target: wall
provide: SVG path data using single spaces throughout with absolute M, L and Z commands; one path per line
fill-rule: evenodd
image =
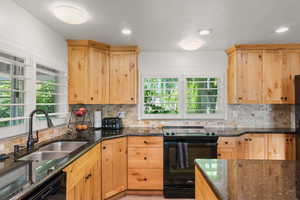
M 0 25 L 1 29 L 0 34 L 0 47 L 4 45 L 12 46 L 22 50 L 27 53 L 37 56 L 49 61 L 57 64 L 62 68 L 66 69 L 67 57 L 67 46 L 64 38 L 60 35 L 44 24 L 14 2 L 11 0 L 0 0 Z

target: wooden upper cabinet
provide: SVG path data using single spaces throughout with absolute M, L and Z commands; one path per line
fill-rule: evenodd
M 228 55 L 227 83 L 228 91 L 227 95 L 229 104 L 294 104 L 294 76 L 300 74 L 300 44 L 284 44 L 282 45 L 236 45 L 226 51 Z
M 138 75 L 137 60 L 138 48 L 135 46 L 128 46 L 114 47 L 98 42 L 87 40 L 68 40 L 69 50 L 68 56 L 69 76 L 69 104 L 137 104 L 137 99 Z
M 137 57 L 137 51 L 135 47 L 133 50 L 128 50 L 128 51 L 120 49 L 114 50 L 112 47 L 110 54 L 110 104 L 137 104 L 137 94 L 138 80 Z
M 81 104 L 86 103 L 87 90 L 88 86 L 88 49 L 85 47 L 73 47 L 73 46 L 68 48 L 68 98 L 69 104 Z
M 89 100 L 89 104 L 108 104 L 109 102 L 109 55 L 108 57 L 109 52 L 107 50 L 103 50 L 95 48 L 90 48 L 89 51 L 90 60 L 89 75 L 89 86 L 88 90 L 90 91 Z

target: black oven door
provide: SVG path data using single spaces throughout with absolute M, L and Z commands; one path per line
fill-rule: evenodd
M 194 160 L 198 158 L 217 158 L 217 140 L 211 141 L 205 141 L 197 139 L 192 140 L 186 139 L 182 139 L 174 141 L 164 141 L 164 186 L 189 187 L 194 187 L 195 178 L 194 177 Z

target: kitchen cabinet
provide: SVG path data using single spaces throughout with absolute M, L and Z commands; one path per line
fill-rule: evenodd
M 212 189 L 211 189 L 210 185 L 209 185 L 204 177 L 196 165 L 195 167 L 195 199 L 198 200 L 217 200 L 219 199 Z
M 69 104 L 137 104 L 138 72 L 137 60 L 138 50 L 137 46 L 111 46 L 98 42 L 87 40 L 68 40 L 68 100 Z
M 237 137 L 220 137 L 218 141 L 218 159 L 254 159 L 277 160 L 295 160 L 296 157 L 295 152 L 296 152 L 295 147 L 295 134 L 279 134 L 275 133 L 259 134 L 252 133 L 254 134 L 247 134 Z
M 104 44 L 92 41 L 80 40 L 68 40 L 68 75 L 69 73 L 68 82 L 68 91 L 69 95 L 68 98 L 69 104 L 109 104 L 109 46 Z
M 138 75 L 137 62 L 137 50 L 135 47 L 125 48 L 112 47 L 110 51 L 110 104 L 136 104 L 137 102 Z
M 228 104 L 294 104 L 294 76 L 300 74 L 300 44 L 283 44 L 281 45 L 236 45 L 226 51 L 228 55 L 227 81 L 228 99 Z
M 102 187 L 102 199 L 106 199 L 114 195 L 127 189 L 127 138 L 118 138 L 116 139 L 107 140 L 102 142 L 102 178 L 103 182 Z
M 237 157 L 238 152 L 237 143 L 237 138 L 235 137 L 220 137 L 218 141 L 218 155 L 217 153 L 218 159 L 236 159 Z
M 262 51 L 258 50 L 250 50 L 246 51 L 242 50 L 238 51 L 234 54 L 229 55 L 228 70 L 228 102 L 232 104 L 233 103 L 258 104 L 257 103 L 261 102 L 262 96 L 262 66 L 263 62 L 262 61 Z
M 163 137 L 154 137 L 144 136 L 146 137 L 139 136 L 135 137 L 131 135 L 128 139 L 128 189 L 133 190 L 163 190 Z
M 94 200 L 101 200 L 101 146 L 99 143 L 98 145 L 83 155 L 64 169 L 64 172 L 66 172 L 67 179 L 66 182 L 66 199 L 69 200 L 87 200 L 85 199 Z

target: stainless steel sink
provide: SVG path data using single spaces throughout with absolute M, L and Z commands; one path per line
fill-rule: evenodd
M 39 151 L 48 151 L 65 152 L 71 152 L 88 143 L 84 141 L 57 141 L 59 142 L 54 142 L 44 146 L 39 149 Z
M 65 152 L 43 151 L 37 151 L 39 152 L 34 152 L 30 154 L 19 159 L 19 160 L 28 161 L 26 160 L 36 161 L 40 161 L 53 160 L 61 158 L 66 156 L 70 153 L 69 152 Z

